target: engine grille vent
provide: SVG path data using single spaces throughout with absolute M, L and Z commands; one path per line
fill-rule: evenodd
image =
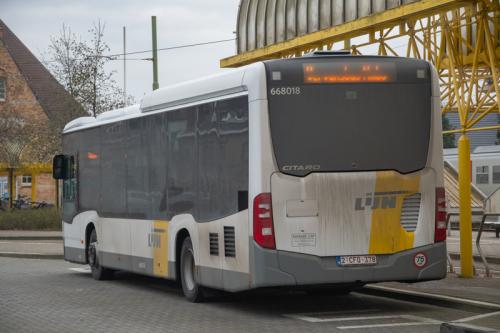
M 420 209 L 421 199 L 421 193 L 417 193 L 406 197 L 403 202 L 400 221 L 402 226 L 406 231 L 410 232 L 414 232 L 416 229 L 418 221 Z
M 228 257 L 235 257 L 236 253 L 235 252 L 235 231 L 234 227 L 226 226 L 224 226 L 224 246 L 225 256 Z
M 210 251 L 210 255 L 213 255 L 218 256 L 219 254 L 218 235 L 218 233 L 209 233 L 209 239 Z

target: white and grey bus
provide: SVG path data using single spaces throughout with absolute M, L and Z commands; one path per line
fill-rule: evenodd
M 90 265 L 94 279 L 110 278 L 114 270 L 123 270 L 181 281 L 184 294 L 191 302 L 202 299 L 206 287 L 234 292 L 261 287 L 282 286 L 310 287 L 343 286 L 347 289 L 366 283 L 384 281 L 420 281 L 444 278 L 446 273 L 445 210 L 440 103 L 437 74 L 428 62 L 406 58 L 316 54 L 307 57 L 265 61 L 221 74 L 160 89 L 145 96 L 140 105 L 103 113 L 95 118 L 79 118 L 66 125 L 63 135 L 63 154 L 54 158 L 54 178 L 63 179 L 63 223 L 65 260 Z

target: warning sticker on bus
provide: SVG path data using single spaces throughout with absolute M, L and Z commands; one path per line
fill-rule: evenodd
M 291 239 L 292 243 L 292 247 L 315 247 L 316 245 L 316 234 L 314 233 L 293 233 Z

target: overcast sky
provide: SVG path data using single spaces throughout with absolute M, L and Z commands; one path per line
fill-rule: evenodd
M 127 52 L 151 49 L 151 15 L 157 15 L 158 41 L 158 48 L 208 41 L 234 38 L 239 0 L 149 0 L 145 1 L 129 0 L 42 0 L 0 0 L 0 17 L 10 28 L 39 59 L 48 48 L 51 36 L 57 36 L 63 24 L 69 26 L 73 32 L 80 35 L 85 39 L 89 39 L 88 29 L 99 19 L 106 24 L 104 39 L 111 49 L 110 54 L 122 53 L 122 27 L 127 26 Z M 177 50 L 159 52 L 159 79 L 160 87 L 220 71 L 219 59 L 235 54 L 235 42 L 231 41 L 220 44 L 195 47 Z M 127 62 L 127 92 L 133 95 L 138 103 L 143 95 L 152 89 L 152 62 L 133 60 Z M 119 84 L 123 85 L 123 61 L 114 61 L 110 68 L 117 71 L 115 78 Z M 151 57 L 150 53 L 128 57 L 139 58 Z

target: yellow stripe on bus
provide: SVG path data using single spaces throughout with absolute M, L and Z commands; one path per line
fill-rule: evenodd
M 168 231 L 169 221 L 154 220 L 154 233 L 159 239 L 159 244 L 153 247 L 153 275 L 161 277 L 168 277 Z
M 369 254 L 376 254 L 393 253 L 413 248 L 414 236 L 414 232 L 407 232 L 402 226 L 400 221 L 403 202 L 405 197 L 417 193 L 420 186 L 420 175 L 402 175 L 393 171 L 385 171 L 381 172 L 377 172 L 376 179 L 375 192 L 376 196 L 380 195 L 379 200 L 383 200 L 385 196 L 395 195 L 396 203 L 395 207 L 390 208 L 386 207 L 380 207 L 372 210 L 371 232 L 370 237 Z

